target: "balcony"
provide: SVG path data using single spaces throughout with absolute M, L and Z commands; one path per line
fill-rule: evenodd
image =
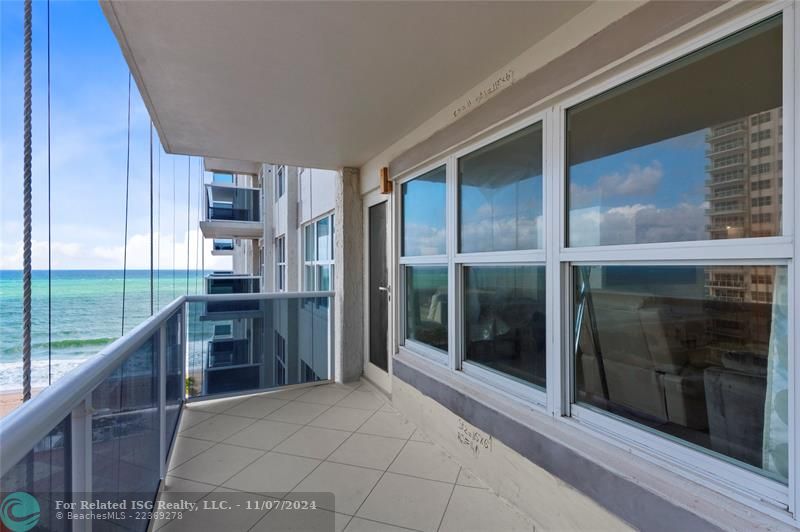
M 357 530 L 402 527 L 418 530 L 462 530 L 466 524 L 484 529 L 533 530 L 533 524 L 418 431 L 384 397 L 365 382 L 333 384 L 332 323 L 332 293 L 258 294 L 261 312 L 257 327 L 231 327 L 232 341 L 225 346 L 214 337 L 220 324 L 197 320 L 199 310 L 214 301 L 249 301 L 252 296 L 213 295 L 181 297 L 74 371 L 0 421 L 0 472 L 3 492 L 25 491 L 35 497 L 40 506 L 40 527 L 49 530 L 286 530 Z M 163 512 L 153 523 L 119 511 L 96 516 L 88 526 L 88 512 L 77 508 L 70 522 L 56 504 L 63 501 L 98 501 L 119 505 L 180 504 L 183 510 Z M 222 379 L 228 386 L 215 390 L 208 389 L 209 370 L 235 366 L 245 359 L 254 363 L 247 381 L 234 374 Z M 219 510 L 221 500 L 251 508 L 225 512 Z M 280 335 L 286 343 L 272 341 Z
M 205 220 L 200 221 L 200 227 L 203 234 L 206 238 L 221 239 L 244 238 L 259 238 L 263 236 L 263 226 L 261 222 L 260 193 L 259 189 L 219 184 L 206 184 L 206 215 Z
M 233 255 L 234 245 L 233 239 L 214 239 L 212 242 L 211 254 L 217 256 L 228 256 Z
M 247 275 L 238 275 L 230 273 L 213 273 L 206 276 L 206 293 L 211 295 L 228 294 L 254 294 L 260 292 L 261 282 L 260 277 Z M 243 312 L 258 310 L 259 305 L 257 300 L 241 301 L 216 301 L 210 302 L 204 307 L 203 319 L 214 320 L 213 315 L 228 314 L 244 317 Z
M 728 125 L 712 128 L 706 136 L 706 141 L 719 140 L 727 137 L 731 137 L 744 134 L 746 131 L 746 126 L 744 122 L 737 122 Z

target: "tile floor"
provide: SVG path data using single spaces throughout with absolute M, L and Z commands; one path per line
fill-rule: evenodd
M 192 403 L 185 407 L 167 477 L 160 496 L 164 500 L 191 492 L 192 502 L 200 501 L 213 492 L 248 492 L 290 501 L 312 492 L 333 492 L 336 507 L 321 508 L 313 512 L 241 512 L 227 516 L 199 511 L 185 519 L 153 523 L 153 528 L 170 532 L 184 530 L 329 530 L 332 521 L 335 531 L 471 531 L 490 532 L 533 531 L 535 526 L 515 508 L 488 489 L 478 478 L 454 461 L 394 409 L 369 383 L 333 384 L 261 394 L 253 396 Z

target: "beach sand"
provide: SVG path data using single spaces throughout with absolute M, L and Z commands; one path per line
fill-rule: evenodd
M 19 391 L 0 392 L 0 418 L 4 417 L 12 411 L 22 404 L 22 390 L 17 390 Z M 44 388 L 34 388 L 32 391 L 32 397 L 34 397 Z

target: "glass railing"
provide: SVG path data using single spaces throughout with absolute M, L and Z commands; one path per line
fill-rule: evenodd
M 14 505 L 14 517 L 38 522 L 38 530 L 73 530 L 73 522 L 86 522 L 80 518 L 80 501 L 101 501 L 113 506 L 127 500 L 127 505 L 153 503 L 166 473 L 169 452 L 176 435 L 183 402 L 224 395 L 250 393 L 291 384 L 326 382 L 332 378 L 333 292 L 182 296 L 0 421 L 0 496 Z M 147 519 L 132 519 L 129 513 L 112 512 L 91 518 L 93 530 L 148 530 Z M 220 302 L 229 306 L 224 316 L 207 310 Z M 65 504 L 78 504 L 71 515 Z
M 227 185 L 215 185 L 207 184 L 206 188 L 207 202 L 207 221 L 214 221 L 260 222 L 260 191 L 256 189 L 238 187 Z
M 225 297 L 191 296 L 187 304 L 189 342 L 188 347 L 187 397 L 192 398 L 260 391 L 281 386 L 329 380 L 331 376 L 331 356 L 332 296 L 327 293 L 283 293 Z M 222 336 L 215 334 L 222 328 L 226 333 Z M 225 312 L 218 312 L 224 304 Z
M 234 248 L 234 244 L 233 239 L 213 239 L 213 251 L 232 251 Z

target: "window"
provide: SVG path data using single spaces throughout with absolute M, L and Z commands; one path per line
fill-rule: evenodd
M 770 146 L 766 146 L 751 150 L 751 158 L 757 158 L 769 156 L 771 152 Z
M 770 206 L 772 203 L 772 197 L 768 196 L 763 197 L 757 197 L 753 198 L 751 203 L 752 207 L 757 207 Z
M 788 363 L 786 297 L 787 268 L 783 267 L 716 266 L 581 266 L 573 268 L 577 348 L 575 360 L 575 401 L 610 413 L 747 466 L 785 483 L 788 474 L 787 433 L 771 426 L 770 417 L 783 415 L 788 409 L 787 395 L 767 395 Z M 772 303 L 772 293 L 758 292 L 740 282 L 757 268 L 775 284 L 780 303 Z
M 443 166 L 402 184 L 402 256 L 442 255 L 446 253 L 445 211 L 446 179 L 445 166 Z
M 534 384 L 544 389 L 546 376 L 545 289 L 545 266 L 470 266 L 464 268 L 464 359 L 522 382 Z
M 275 200 L 279 199 L 284 196 L 286 185 L 286 168 L 283 164 L 277 167 L 275 175 Z
M 329 215 L 315 222 L 310 223 L 303 229 L 304 245 L 304 252 L 303 285 L 305 291 L 328 291 L 332 289 L 334 268 L 334 215 Z
M 771 132 L 770 128 L 765 130 L 758 131 L 751 134 L 751 142 L 757 142 L 762 140 L 771 139 Z
M 286 346 L 286 339 L 276 331 L 274 334 L 274 353 L 273 366 L 275 386 L 282 386 L 286 384 L 287 380 Z
M 782 107 L 782 32 L 780 19 L 772 19 L 714 44 L 570 108 L 567 113 L 567 149 L 568 243 L 571 247 L 704 240 L 752 236 L 749 224 L 734 225 L 722 223 L 714 217 L 713 201 L 707 213 L 704 203 L 704 188 L 709 188 L 712 196 L 719 184 L 754 174 L 770 172 L 769 163 L 749 166 L 745 154 L 750 152 L 748 128 L 769 122 L 772 114 L 779 115 Z M 713 146 L 724 140 L 741 142 L 746 152 L 714 151 Z
M 771 185 L 771 180 L 769 179 L 764 179 L 766 180 L 762 180 L 756 181 L 751 183 L 751 190 L 755 191 L 760 190 L 769 189 Z
M 534 249 L 542 247 L 543 216 L 542 163 L 542 123 L 537 123 L 521 131 L 482 148 L 459 159 L 459 249 L 461 253 Z
M 213 183 L 220 184 L 234 184 L 234 175 L 227 173 L 222 173 L 214 172 L 212 175 L 212 179 Z
M 275 283 L 276 291 L 286 291 L 286 260 L 285 237 L 281 236 L 275 240 Z
M 448 275 L 446 266 L 407 266 L 405 270 L 406 274 L 406 338 L 429 346 L 444 352 L 448 352 Z

